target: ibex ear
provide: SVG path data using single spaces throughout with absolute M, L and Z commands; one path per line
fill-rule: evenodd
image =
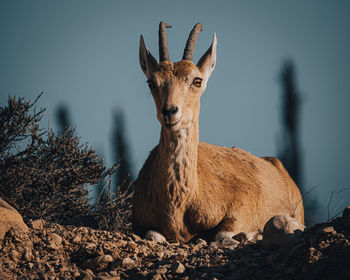
M 144 72 L 147 78 L 149 78 L 152 71 L 154 71 L 157 65 L 157 61 L 156 60 L 149 51 L 146 47 L 143 38 L 142 34 L 140 37 L 139 54 L 139 60 L 142 71 Z
M 213 41 L 210 47 L 206 52 L 200 59 L 197 64 L 197 66 L 203 75 L 204 75 L 205 79 L 209 79 L 210 76 L 215 67 L 216 61 L 216 50 L 217 42 L 216 33 L 214 33 Z

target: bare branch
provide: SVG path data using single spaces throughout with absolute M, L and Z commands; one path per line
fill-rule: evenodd
M 338 194 L 343 192 L 347 190 L 350 190 L 350 187 L 346 187 L 338 191 L 332 191 L 330 197 L 327 207 L 328 214 L 327 218 L 327 222 L 328 222 L 338 215 L 340 214 L 338 214 L 332 218 L 330 220 L 330 205 L 334 194 Z

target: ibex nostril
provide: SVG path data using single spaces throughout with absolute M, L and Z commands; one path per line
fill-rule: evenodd
M 177 113 L 178 109 L 178 107 L 172 107 L 169 111 L 170 115 L 173 115 Z
M 167 107 L 163 107 L 162 111 L 161 111 L 164 116 L 170 116 L 175 115 L 178 111 L 178 107 L 172 107 L 168 109 Z

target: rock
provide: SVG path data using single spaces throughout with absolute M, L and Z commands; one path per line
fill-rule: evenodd
M 89 242 L 85 242 L 80 246 L 79 253 L 78 251 L 79 256 L 84 258 L 88 257 L 92 257 L 98 255 L 97 252 L 97 245 L 95 243 Z
M 160 268 L 156 269 L 156 273 L 158 274 L 162 274 L 160 275 L 167 273 L 167 268 L 165 267 L 158 267 Z
M 15 262 L 18 262 L 19 256 L 20 255 L 18 251 L 14 250 L 12 250 L 9 255 L 9 256 L 11 259 L 12 260 Z
M 196 245 L 202 246 L 200 247 L 207 246 L 208 245 L 206 241 L 203 239 L 199 238 L 196 242 Z
M 45 222 L 45 221 L 41 219 L 36 219 L 38 220 L 30 221 L 29 224 L 32 229 L 41 230 L 44 228 Z
M 68 272 L 68 269 L 63 263 L 59 269 L 59 272 L 62 273 L 66 272 L 67 270 Z
M 34 267 L 34 264 L 30 262 L 27 264 L 27 266 L 30 270 L 31 269 Z
M 130 268 L 135 266 L 135 261 L 132 259 L 128 257 L 124 258 L 122 261 L 122 265 L 126 267 Z
M 87 260 L 84 264 L 83 266 L 86 268 L 97 269 L 102 269 L 108 266 L 109 263 L 113 262 L 113 260 L 112 256 L 108 255 L 104 255 L 96 257 Z
M 2 199 L 0 197 L 0 240 L 3 240 L 6 233 L 11 227 L 17 228 L 25 232 L 28 232 L 28 229 L 21 216 L 16 209 L 11 206 Z
M 161 259 L 163 258 L 165 254 L 164 251 L 157 251 L 156 254 L 160 260 Z
M 176 255 L 182 259 L 184 259 L 188 257 L 188 251 L 187 251 L 182 248 L 178 248 L 176 253 L 178 254 Z
M 92 242 L 86 242 L 83 244 L 83 248 L 86 250 L 91 250 L 96 248 L 96 244 Z
M 94 275 L 92 271 L 88 269 L 84 270 L 86 271 L 82 271 L 81 276 L 81 278 L 79 279 L 84 280 L 92 280 L 94 279 Z
M 96 280 L 118 280 L 121 278 L 119 277 L 113 276 L 107 275 L 109 276 L 97 276 L 93 279 Z
M 49 248 L 56 250 L 62 247 L 62 237 L 55 233 L 51 233 L 47 238 L 47 244 Z
M 172 272 L 176 274 L 180 274 L 184 273 L 186 269 L 184 265 L 181 262 L 177 261 L 176 261 L 172 268 Z
M 163 278 L 161 274 L 157 273 L 154 275 L 153 274 L 152 280 L 162 280 Z
M 198 239 L 197 240 L 194 246 L 192 247 L 196 250 L 197 250 L 203 247 L 208 246 L 207 242 L 204 240 L 200 238 Z
M 130 249 L 134 249 L 138 246 L 137 245 L 134 241 L 130 240 L 132 241 L 128 241 L 126 247 Z
M 187 262 L 185 265 L 185 269 L 186 268 L 190 270 L 195 270 L 196 268 L 196 266 L 188 264 Z
M 119 280 L 120 278 L 119 276 L 108 274 L 110 273 L 105 272 L 101 272 L 96 275 L 95 276 L 94 280 Z
M 216 249 L 220 246 L 219 245 L 217 241 L 214 241 L 210 243 L 209 248 L 212 249 Z
M 23 259 L 28 262 L 29 261 L 33 258 L 32 251 L 30 249 L 26 248 L 23 254 Z
M 77 235 L 76 235 L 72 241 L 74 243 L 80 243 L 81 241 L 81 235 L 79 234 Z
M 143 271 L 139 271 L 138 274 L 142 277 L 144 278 L 148 276 L 149 272 L 148 270 L 141 270 Z
M 334 232 L 334 227 L 330 226 L 326 226 L 328 227 L 320 228 L 322 229 L 317 230 L 317 234 L 321 234 L 330 233 Z
M 97 257 L 99 265 L 101 263 L 109 263 L 113 262 L 113 260 L 112 256 L 108 255 L 102 255 L 104 256 Z
M 136 242 L 137 242 L 141 240 L 140 236 L 139 236 L 135 234 L 131 234 L 132 239 Z
M 296 232 L 302 232 L 305 228 L 305 226 L 301 224 L 295 219 L 289 216 L 285 215 L 278 215 L 273 217 L 265 224 L 263 232 L 263 238 L 262 242 L 265 247 L 276 245 L 283 245 L 287 243 L 294 237 Z

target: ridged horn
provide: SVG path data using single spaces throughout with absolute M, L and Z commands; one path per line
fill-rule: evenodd
M 165 28 L 171 28 L 172 26 L 162 21 L 159 25 L 159 60 L 160 62 L 165 61 L 170 61 L 169 56 L 167 43 L 166 32 Z
M 197 23 L 192 30 L 187 41 L 183 56 L 183 60 L 188 60 L 192 61 L 193 59 L 194 49 L 199 33 L 199 32 L 203 30 L 203 28 L 202 24 L 198 23 Z

